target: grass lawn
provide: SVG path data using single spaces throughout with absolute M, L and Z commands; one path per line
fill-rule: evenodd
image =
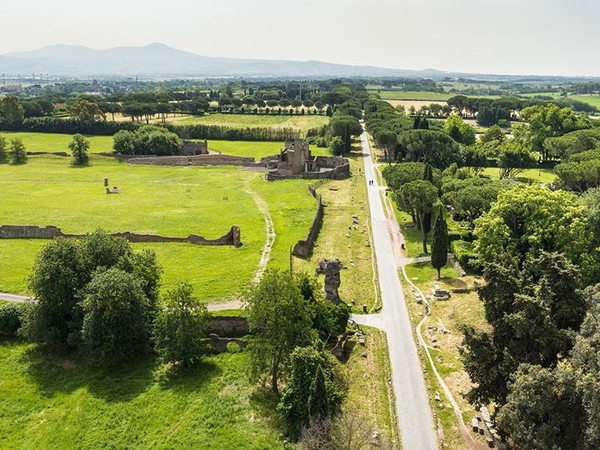
M 53 133 L 19 132 L 10 132 L 0 131 L 0 136 L 4 136 L 7 140 L 18 138 L 22 140 L 27 151 L 32 151 L 37 152 L 41 151 L 50 152 L 64 152 L 71 153 L 67 145 L 72 141 L 73 135 Z M 86 136 L 91 142 L 89 153 L 99 153 L 112 152 L 113 140 L 112 136 Z
M 283 142 L 266 142 L 261 141 L 257 142 L 247 141 L 233 141 L 211 140 L 208 143 L 209 149 L 229 155 L 242 156 L 249 156 L 259 160 L 264 157 L 278 154 L 284 146 Z M 312 145 L 310 149 L 313 156 L 332 156 L 328 148 L 320 148 L 316 146 Z
M 179 279 L 191 282 L 199 296 L 214 301 L 229 299 L 251 278 L 257 267 L 265 240 L 265 221 L 248 190 L 249 186 L 269 204 L 278 236 L 272 254 L 274 263 L 286 261 L 290 245 L 305 235 L 314 213 L 314 200 L 307 191 L 308 181 L 298 180 L 270 183 L 263 181 L 262 174 L 230 167 L 166 167 L 131 165 L 107 157 L 93 156 L 90 167 L 72 168 L 65 158 L 50 156 L 34 156 L 23 166 L 0 165 L 0 188 L 4 192 L 0 210 L 3 224 L 50 225 L 60 226 L 65 233 L 87 233 L 101 227 L 109 232 L 126 231 L 184 237 L 193 232 L 212 239 L 226 233 L 232 225 L 240 226 L 243 245 L 239 250 L 232 247 L 206 247 L 175 243 L 134 244 L 136 248 L 150 248 L 156 252 L 164 269 L 164 288 L 171 288 Z M 40 240 L 2 240 L 0 244 L 0 291 L 19 293 L 26 292 L 26 282 L 36 254 L 46 241 Z M 111 186 L 119 186 L 123 192 L 118 195 L 106 195 L 101 181 L 108 176 Z
M 600 109 L 600 95 L 573 95 L 568 97 L 572 98 L 572 99 L 584 102 L 596 107 L 596 108 Z
M 464 369 L 459 351 L 462 341 L 461 327 L 466 325 L 481 329 L 486 327 L 483 306 L 475 292 L 457 294 L 453 293 L 450 301 L 440 301 L 430 300 L 431 314 L 422 328 L 423 337 L 429 347 L 439 373 L 450 390 L 461 409 L 464 421 L 468 425 L 476 413 L 475 408 L 467 402 L 464 397 L 471 387 L 470 380 Z M 434 413 L 440 421 L 444 434 L 444 448 L 459 449 L 468 449 L 461 436 L 454 411 L 447 401 L 426 357 L 425 374 L 431 398 L 438 392 L 442 400 L 441 402 L 432 402 Z M 408 276 L 423 292 L 426 296 L 430 296 L 433 283 L 437 281 L 437 271 L 428 263 L 407 265 L 406 270 Z M 476 278 L 471 276 L 461 277 L 449 263 L 442 271 L 442 279 L 439 283 L 444 290 L 461 287 L 473 287 Z M 414 326 L 423 319 L 423 306 L 416 303 L 412 294 L 406 288 L 409 311 Z M 440 329 L 447 329 L 450 333 L 442 333 Z
M 356 344 L 346 365 L 347 374 L 350 378 L 348 397 L 344 405 L 344 410 L 351 410 L 358 411 L 383 434 L 385 440 L 398 442 L 395 414 L 392 405 L 388 381 L 390 377 L 390 370 L 387 343 L 385 333 L 374 328 L 362 327 L 366 337 L 365 346 Z
M 311 128 L 319 127 L 325 125 L 329 122 L 329 117 L 317 115 L 294 115 L 292 116 L 283 114 L 279 115 L 228 114 L 215 113 L 202 116 L 175 117 L 173 123 L 179 125 L 213 125 L 224 126 L 234 128 L 267 128 L 280 129 L 287 128 L 305 131 Z
M 280 424 L 274 412 L 274 402 L 270 396 L 259 393 L 247 380 L 248 353 L 210 355 L 201 367 L 179 375 L 165 376 L 153 360 L 143 360 L 118 369 L 98 369 L 63 358 L 50 359 L 31 352 L 31 345 L 0 340 L 0 447 L 7 449 L 70 449 L 74 448 L 183 449 L 283 449 Z
M 350 156 L 352 176 L 350 180 L 343 180 L 326 182 L 318 187 L 317 191 L 322 195 L 325 206 L 325 213 L 323 223 L 311 258 L 307 260 L 294 259 L 294 270 L 303 270 L 309 273 L 313 273 L 320 259 L 340 259 L 346 268 L 341 273 L 340 297 L 347 303 L 352 303 L 353 312 L 361 312 L 363 303 L 370 309 L 375 305 L 375 299 L 372 248 L 366 245 L 369 241 L 369 209 L 362 160 L 360 156 Z M 353 216 L 357 217 L 354 224 Z
M 550 184 L 556 181 L 557 177 L 552 169 L 529 169 L 522 172 L 517 175 L 516 179 L 527 183 L 532 182 Z M 492 178 L 497 179 L 499 178 L 500 170 L 496 168 L 489 167 L 484 169 L 483 174 Z

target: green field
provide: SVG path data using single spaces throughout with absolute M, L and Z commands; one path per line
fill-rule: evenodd
M 453 94 L 422 91 L 412 91 L 390 90 L 373 90 L 372 92 L 379 94 L 382 100 L 404 100 L 427 101 L 445 101 L 452 97 Z
M 51 152 L 64 152 L 71 153 L 67 145 L 71 142 L 73 136 L 68 134 L 46 133 L 24 132 L 9 132 L 1 131 L 0 136 L 4 136 L 8 140 L 15 138 L 21 138 L 27 151 L 40 152 L 40 151 Z M 91 144 L 89 151 L 91 153 L 105 153 L 112 152 L 113 140 L 112 136 L 87 136 Z
M 291 116 L 286 114 L 276 115 L 231 114 L 224 114 L 216 113 L 203 116 L 192 116 L 176 117 L 171 119 L 172 123 L 179 125 L 215 125 L 236 128 L 266 128 L 279 129 L 288 128 L 305 131 L 311 128 L 319 127 L 325 125 L 329 122 L 329 117 L 316 115 L 295 115 Z
M 573 95 L 568 97 L 572 98 L 572 99 L 587 103 L 599 109 L 600 109 L 600 95 Z
M 0 340 L 0 449 L 22 449 L 124 448 L 133 449 L 284 449 L 280 426 L 270 396 L 256 392 L 256 387 L 249 382 L 246 373 L 248 353 L 212 355 L 198 368 L 182 374 L 166 377 L 155 362 L 147 359 L 131 363 L 121 368 L 99 369 L 64 358 L 48 359 L 32 352 L 33 346 Z
M 516 178 L 518 180 L 526 182 L 534 182 L 541 183 L 550 184 L 556 181 L 557 177 L 552 169 L 528 169 L 518 174 Z M 500 169 L 489 167 L 484 169 L 483 174 L 492 178 L 498 179 L 500 174 Z
M 212 140 L 208 142 L 209 149 L 220 152 L 224 154 L 240 156 L 251 156 L 258 160 L 264 157 L 279 154 L 280 150 L 284 147 L 284 143 L 280 142 L 265 142 L 243 141 L 234 141 Z M 332 156 L 328 148 L 320 148 L 313 145 L 309 148 L 314 156 Z
M 184 237 L 192 233 L 214 239 L 226 233 L 232 225 L 240 226 L 243 246 L 238 249 L 231 247 L 207 247 L 176 243 L 135 244 L 136 248 L 150 248 L 156 252 L 164 269 L 164 288 L 172 287 L 179 279 L 191 282 L 199 296 L 214 301 L 230 299 L 251 279 L 257 268 L 266 237 L 264 216 L 257 208 L 249 188 L 269 204 L 277 235 L 271 257 L 274 265 L 287 267 L 289 247 L 305 235 L 314 213 L 315 201 L 307 190 L 308 181 L 292 180 L 270 183 L 263 181 L 263 174 L 232 167 L 167 167 L 132 165 L 108 157 L 92 156 L 90 167 L 78 168 L 71 167 L 66 158 L 51 156 L 34 156 L 23 166 L 0 165 L 0 188 L 4 192 L 0 210 L 3 224 L 18 225 L 58 226 L 66 233 L 87 233 L 101 227 L 109 232 L 126 231 Z M 27 292 L 26 281 L 36 255 L 46 240 L 1 240 L 0 248 L 0 291 L 18 293 Z M 109 177 L 110 185 L 120 187 L 122 194 L 106 195 L 102 180 Z

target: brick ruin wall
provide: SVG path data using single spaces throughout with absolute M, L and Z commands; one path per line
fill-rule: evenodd
M 317 208 L 307 236 L 305 240 L 299 240 L 295 245 L 292 251 L 292 254 L 297 257 L 303 258 L 307 258 L 311 255 L 314 244 L 317 238 L 322 224 L 324 213 L 324 207 L 321 195 L 317 194 L 315 188 L 309 185 L 309 191 L 317 200 Z
M 111 235 L 124 238 L 131 242 L 188 242 L 197 245 L 216 245 L 214 246 L 231 245 L 237 247 L 241 247 L 241 233 L 239 227 L 233 226 L 228 233 L 219 238 L 211 240 L 198 235 L 192 234 L 185 238 L 175 237 L 166 237 L 157 235 L 145 234 L 138 234 L 129 232 L 119 233 L 114 233 Z M 81 234 L 64 234 L 60 228 L 53 226 L 40 227 L 36 226 L 25 226 L 3 225 L 0 228 L 0 239 L 53 239 L 58 237 L 75 238 L 81 238 L 86 236 Z
M 131 164 L 159 165 L 164 166 L 201 166 L 224 165 L 247 166 L 253 166 L 258 165 L 253 157 L 244 157 L 220 154 L 203 154 L 205 155 L 185 156 L 161 156 L 137 157 L 127 158 L 127 162 Z

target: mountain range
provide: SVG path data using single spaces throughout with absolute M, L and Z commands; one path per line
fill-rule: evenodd
M 392 77 L 428 77 L 439 78 L 445 73 L 431 69 L 419 71 L 338 64 L 315 61 L 300 61 L 253 59 L 241 59 L 204 56 L 176 49 L 160 43 L 154 43 L 140 47 L 118 47 L 102 50 L 97 50 L 83 46 L 55 45 L 28 52 L 12 53 L 0 56 L 0 72 L 9 76 L 29 74 L 74 77 L 132 76 L 155 77 L 227 77 L 234 76 L 257 77 Z

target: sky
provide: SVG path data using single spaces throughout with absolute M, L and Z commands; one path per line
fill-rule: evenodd
M 157 42 L 206 56 L 324 61 L 328 62 L 407 69 L 433 69 L 473 73 L 600 76 L 600 60 L 597 56 L 600 48 L 600 0 L 218 0 L 103 0 L 99 2 L 76 0 L 0 0 L 0 54 L 32 50 L 54 44 L 82 45 L 98 49 L 120 46 L 139 46 Z

